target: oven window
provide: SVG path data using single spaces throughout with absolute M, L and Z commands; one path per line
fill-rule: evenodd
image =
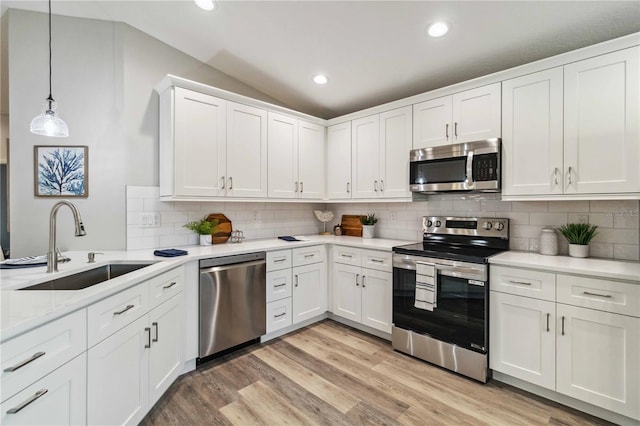
M 437 305 L 433 311 L 415 308 L 415 271 L 397 268 L 393 268 L 393 321 L 396 326 L 429 335 L 434 338 L 461 346 L 474 351 L 486 353 L 486 346 L 487 331 L 485 322 L 486 304 L 486 287 L 469 284 L 469 280 L 438 275 L 438 286 Z
M 438 160 L 433 160 L 417 162 L 412 162 L 410 169 L 410 178 L 411 184 L 449 183 L 450 182 L 463 182 L 466 178 L 466 157 L 457 157 Z

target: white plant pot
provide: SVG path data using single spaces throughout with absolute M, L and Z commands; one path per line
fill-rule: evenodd
M 569 254 L 571 257 L 584 258 L 588 257 L 589 253 L 589 245 L 569 244 Z
M 362 238 L 370 238 L 368 239 L 374 238 L 375 225 L 362 225 Z
M 199 235 L 199 237 L 200 245 L 203 246 L 212 245 L 212 235 Z

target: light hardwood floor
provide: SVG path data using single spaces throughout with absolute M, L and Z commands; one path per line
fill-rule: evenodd
M 141 425 L 371 425 L 585 425 L 608 424 L 606 422 L 495 381 L 483 385 L 392 350 L 390 343 L 332 321 L 325 320 L 264 344 L 251 346 L 203 365 L 199 369 L 179 378 L 143 421 Z

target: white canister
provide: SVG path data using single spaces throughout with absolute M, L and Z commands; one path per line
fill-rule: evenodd
M 540 238 L 540 242 L 539 246 L 540 254 L 547 255 L 558 255 L 558 236 L 555 229 L 550 227 L 546 227 L 541 230 Z

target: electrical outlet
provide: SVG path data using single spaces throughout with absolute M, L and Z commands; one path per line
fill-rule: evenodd
M 258 222 L 259 218 L 259 212 L 256 210 L 254 210 L 253 213 L 253 222 L 256 223 Z
M 580 214 L 575 216 L 578 223 L 584 224 L 588 224 L 589 222 L 589 216 L 586 214 Z
M 140 213 L 140 228 L 151 228 L 160 226 L 160 216 L 159 212 L 149 212 L 145 213 Z
M 390 213 L 390 220 L 392 221 L 396 221 L 397 219 L 397 212 L 393 211 L 391 212 Z

